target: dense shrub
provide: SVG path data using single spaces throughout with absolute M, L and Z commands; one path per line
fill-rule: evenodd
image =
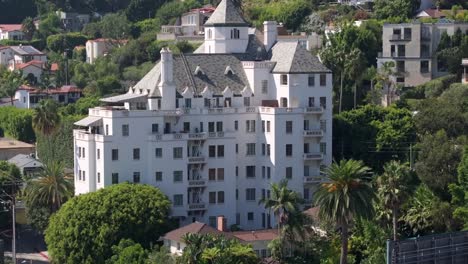
M 32 110 L 25 109 L 21 109 L 10 106 L 6 107 L 0 107 L 0 129 L 4 132 L 5 136 L 9 136 L 18 140 L 28 142 L 35 142 L 35 135 L 34 131 L 32 127 L 32 117 L 33 113 Z
M 81 34 L 77 33 L 67 33 L 65 34 L 58 34 L 47 37 L 47 45 L 48 49 L 55 52 L 62 53 L 67 49 L 71 51 L 72 50 L 77 46 L 81 46 L 86 44 L 87 38 L 87 37 Z

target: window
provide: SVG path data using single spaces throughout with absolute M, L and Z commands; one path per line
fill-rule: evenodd
M 183 131 L 186 132 L 190 132 L 190 122 L 184 122 L 183 125 Z
M 291 157 L 292 155 L 293 149 L 293 145 L 291 144 L 286 144 L 285 151 L 287 153 L 285 153 L 287 157 Z
M 224 195 L 224 191 L 219 191 L 218 194 L 218 198 L 217 202 L 222 204 L 223 202 L 224 204 L 224 197 L 225 199 Z
M 183 206 L 183 195 L 181 194 L 177 194 L 173 196 L 173 200 L 174 206 Z
M 267 156 L 270 156 L 271 150 L 271 145 L 269 144 L 267 144 L 267 154 L 266 152 Z
M 405 45 L 399 45 L 397 46 L 398 50 L 398 57 L 405 57 L 406 55 L 406 49 Z
M 286 132 L 287 134 L 291 134 L 293 129 L 293 122 L 291 121 L 286 121 Z
M 287 85 L 288 83 L 288 76 L 284 74 L 280 76 L 282 86 L 283 85 Z
M 208 29 L 207 34 L 207 39 L 212 39 L 212 30 L 210 29 Z
M 224 181 L 224 168 L 218 168 L 217 171 L 217 180 L 220 181 Z
M 118 153 L 118 149 L 112 149 L 112 160 L 114 161 L 118 160 L 118 155 L 119 157 Z
M 100 159 L 100 149 L 97 149 L 97 159 Z
M 255 155 L 255 147 L 256 149 L 255 143 L 248 143 L 246 144 L 247 148 L 246 155 L 248 156 Z
M 240 225 L 240 213 L 236 213 L 236 225 Z
M 249 178 L 255 178 L 255 166 L 246 166 L 246 177 Z
M 235 168 L 235 174 L 237 177 L 239 173 L 237 172 L 239 172 L 238 167 L 237 165 Z
M 216 202 L 216 192 L 209 192 L 209 203 L 211 204 L 215 204 Z
M 262 166 L 262 178 L 265 178 L 266 174 L 266 167 L 264 166 Z
M 262 190 L 261 198 L 264 199 L 266 198 L 266 191 L 267 190 L 263 189 Z
M 264 213 L 262 213 L 262 227 L 265 228 L 266 226 L 266 214 Z M 262 258 L 266 258 L 266 251 L 265 253 L 265 257 L 263 257 L 263 249 L 262 251 Z
M 155 179 L 157 182 L 161 182 L 162 180 L 162 172 L 160 171 L 156 171 L 155 174 Z
M 250 97 L 244 97 L 243 101 L 244 99 L 244 105 L 245 107 L 249 107 L 250 105 Z
M 119 182 L 119 174 L 117 173 L 112 173 L 112 184 L 118 184 Z
M 216 146 L 214 145 L 210 145 L 209 148 L 209 157 L 216 157 Z
M 326 97 L 320 97 L 320 107 L 323 107 L 321 108 L 326 109 L 327 107 L 326 101 Z
M 208 122 L 208 132 L 215 132 L 215 122 Z
M 428 73 L 429 71 L 429 61 L 421 61 L 420 64 L 420 72 L 423 73 Z
M 320 151 L 322 154 L 326 154 L 326 143 L 325 142 L 321 142 L 320 145 Z
M 262 156 L 265 156 L 266 154 L 266 144 L 264 143 L 262 143 Z
M 310 87 L 315 86 L 315 76 L 313 75 L 309 75 L 308 78 L 308 86 Z
M 326 86 L 326 74 L 320 74 L 320 86 Z
M 209 181 L 215 181 L 216 179 L 216 169 L 212 168 L 211 167 L 208 171 Z
M 238 150 L 238 145 L 236 142 L 235 147 L 235 151 L 237 155 L 239 148 Z
M 247 215 L 247 220 L 249 221 L 253 221 L 254 219 L 254 213 L 252 212 L 248 212 Z
M 128 124 L 124 124 L 123 126 L 122 124 L 122 136 L 126 137 L 129 136 L 129 126 Z
M 133 175 L 133 182 L 136 183 L 140 183 L 140 172 L 134 172 Z
M 409 40 L 411 39 L 412 33 L 412 29 L 410 28 L 404 28 L 404 39 Z
M 271 128 L 270 123 L 272 122 L 268 121 L 267 120 L 266 125 L 267 123 L 266 132 L 270 132 L 270 126 Z
M 307 201 L 308 200 L 310 200 L 310 193 L 308 188 L 304 188 L 303 199 Z
M 405 61 L 397 61 L 396 64 L 396 70 L 398 73 L 402 73 L 405 72 Z
M 105 128 L 105 134 L 108 135 L 109 135 L 109 127 L 106 123 Z
M 309 143 L 304 143 L 303 147 L 304 153 L 309 153 L 310 152 L 309 149 Z
M 284 97 L 281 97 L 280 100 L 281 107 L 288 107 L 288 99 Z
M 217 123 L 216 121 L 216 131 L 218 132 L 222 132 L 223 130 L 223 123 L 222 121 L 218 121 Z
M 217 153 L 218 157 L 224 157 L 224 145 L 218 145 L 217 148 Z
M 271 168 L 269 167 L 267 167 L 267 179 L 270 179 L 271 177 Z
M 286 179 L 292 179 L 292 169 L 294 168 L 290 167 L 286 167 Z
M 85 149 L 83 146 L 82 151 L 82 157 L 85 158 Z
M 210 216 L 209 219 L 209 226 L 214 227 L 212 228 L 216 228 L 216 217 L 214 216 Z
M 256 189 L 254 188 L 247 188 L 246 191 L 246 200 L 249 201 L 255 201 L 256 199 L 255 195 L 256 193 Z
M 308 129 L 309 131 L 310 125 L 309 124 L 309 120 L 304 120 L 303 123 L 304 128 L 303 129 L 307 131 Z
M 81 147 L 78 147 L 78 157 L 82 158 L 81 157 L 82 155 L 81 154 Z
M 191 108 L 191 98 L 186 98 L 185 101 L 185 108 Z
M 327 130 L 327 124 L 326 120 L 320 120 L 320 129 L 324 132 L 328 131 Z
M 255 131 L 255 120 L 246 120 L 246 132 L 250 133 L 254 133 Z
M 262 80 L 261 83 L 261 90 L 262 94 L 267 94 L 268 92 L 268 80 Z
M 182 180 L 183 176 L 183 171 L 174 171 L 173 174 L 173 178 L 174 182 L 182 182 L 183 178 Z
M 152 126 L 152 133 L 159 133 L 159 124 L 155 123 L 153 123 Z
M 82 171 L 82 180 L 85 181 L 86 181 L 86 178 L 85 171 Z
M 239 191 L 240 190 L 236 189 L 235 196 L 236 196 L 236 200 L 240 199 L 239 198 Z
M 162 148 L 156 148 L 155 151 L 155 157 L 158 158 L 162 158 L 163 154 L 162 153 Z
M 177 147 L 173 148 L 173 158 L 176 159 L 182 159 L 183 152 L 183 148 L 181 147 Z
M 235 120 L 234 123 L 234 130 L 237 131 L 238 129 L 238 120 Z
M 240 37 L 240 31 L 237 29 L 235 28 L 231 30 L 231 39 L 239 39 Z
M 304 176 L 306 177 L 310 176 L 310 166 L 306 165 L 304 167 Z
M 139 160 L 140 158 L 140 149 L 138 148 L 134 148 L 133 151 L 133 159 L 135 160 Z
M 100 183 L 100 174 L 98 171 L 97 176 L 97 183 Z
M 266 124 L 265 120 L 262 120 L 262 132 L 265 132 L 265 127 L 266 129 L 265 122 Z

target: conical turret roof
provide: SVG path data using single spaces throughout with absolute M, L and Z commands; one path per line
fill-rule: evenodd
M 208 20 L 205 24 L 205 26 L 248 26 L 248 24 L 243 17 L 238 9 L 231 0 L 222 0 Z

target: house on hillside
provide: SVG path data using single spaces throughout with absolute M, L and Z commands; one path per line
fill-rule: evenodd
M 61 22 L 62 26 L 63 29 L 70 32 L 74 32 L 81 31 L 85 25 L 89 23 L 90 21 L 90 17 L 92 17 L 88 14 L 80 14 L 72 12 L 56 11 L 56 13 L 59 18 Z
M 18 108 L 25 108 L 30 109 L 36 107 L 40 100 L 47 98 L 52 99 L 62 104 L 67 104 L 76 102 L 80 98 L 82 97 L 82 90 L 74 86 L 63 86 L 59 88 L 50 89 L 42 90 L 38 88 L 23 85 L 18 88 L 15 94 L 15 98 L 14 105 Z
M 86 62 L 92 64 L 96 61 L 96 59 L 102 56 L 106 56 L 111 49 L 125 45 L 128 41 L 126 40 L 115 40 L 111 39 L 99 38 L 100 39 L 88 40 L 86 43 Z
M 24 38 L 24 34 L 22 30 L 22 25 L 20 24 L 0 24 L 0 40 L 23 40 Z
M 18 154 L 7 161 L 12 164 L 13 164 L 20 169 L 22 175 L 30 176 L 34 175 L 38 173 L 42 170 L 44 166 L 41 162 L 36 159 L 35 158 L 33 154 L 25 155 L 27 154 Z
M 417 13 L 415 17 L 418 18 L 428 18 L 437 19 L 444 18 L 446 17 L 446 13 L 439 9 L 435 8 L 431 8 L 422 10 L 418 13 Z
M 190 40 L 203 41 L 204 27 L 205 23 L 213 13 L 216 9 L 210 5 L 204 7 L 190 10 L 189 12 L 185 13 L 179 18 L 176 21 L 175 25 L 163 25 L 161 28 L 161 32 L 157 36 L 157 40 Z
M 31 61 L 39 61 L 43 63 L 47 61 L 47 57 L 45 53 L 43 53 L 32 46 L 24 45 L 17 46 L 8 46 L 0 48 L 0 62 L 1 64 L 10 68 L 16 68 L 16 64 L 25 64 Z
M 2 137 L 0 137 L 0 160 L 8 160 L 14 157 L 19 154 L 29 155 L 35 153 L 35 145 L 26 143 L 24 142 L 13 139 Z

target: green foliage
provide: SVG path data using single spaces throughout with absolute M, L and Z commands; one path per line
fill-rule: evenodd
M 176 260 L 174 256 L 170 253 L 170 251 L 167 247 L 163 246 L 159 247 L 160 246 L 155 246 L 153 250 L 149 252 L 148 256 L 148 260 L 147 263 L 150 264 L 155 264 L 153 263 L 160 264 L 175 264 Z
M 454 183 L 456 179 L 457 167 L 461 159 L 462 151 L 458 146 L 466 143 L 466 140 L 462 138 L 458 139 L 450 139 L 443 129 L 435 134 L 429 134 L 422 137 L 421 141 L 418 145 L 419 153 L 419 158 L 415 165 L 416 172 L 421 181 L 426 184 L 428 188 L 444 200 L 449 200 L 447 187 L 450 183 Z
M 120 76 L 119 67 L 114 63 L 107 57 L 98 58 L 94 64 L 82 63 L 77 63 L 73 68 L 73 76 L 71 79 L 77 86 L 81 88 L 85 88 L 84 93 L 85 91 L 86 96 L 97 96 L 115 92 L 117 91 L 120 92 L 121 86 L 120 82 L 118 81 Z
M 60 33 L 62 30 L 60 29 L 61 23 L 59 17 L 53 12 L 51 12 L 45 16 L 41 19 L 41 23 L 39 24 L 39 28 L 37 32 L 37 38 L 39 38 L 46 39 L 48 36 Z
M 81 34 L 77 33 L 67 33 L 63 34 L 51 35 L 47 37 L 47 45 L 48 49 L 58 53 L 62 53 L 66 50 L 72 50 L 77 46 L 81 46 L 86 44 L 87 38 L 87 37 Z
M 268 4 L 262 1 L 258 1 L 256 5 L 249 7 L 246 11 L 252 20 L 255 26 L 261 26 L 264 21 L 269 21 L 273 20 L 284 23 L 285 26 L 290 29 L 295 30 L 299 28 L 305 17 L 306 17 L 310 14 L 311 10 L 310 4 L 306 1 L 302 0 L 291 0 L 287 1 L 269 1 Z
M 381 19 L 388 19 L 390 18 L 397 19 L 401 22 L 405 21 L 406 19 L 411 18 L 415 11 L 419 8 L 420 0 L 395 0 L 391 1 L 381 0 L 374 0 L 374 10 L 376 18 Z
M 28 222 L 34 230 L 35 230 L 43 234 L 49 224 L 49 220 L 52 213 L 50 208 L 46 206 L 41 204 L 33 203 L 26 202 L 26 217 Z
M 255 253 L 250 245 L 242 244 L 237 239 L 228 239 L 223 236 L 216 236 L 208 234 L 203 235 L 188 233 L 183 238 L 187 246 L 184 249 L 181 259 L 181 263 L 194 264 L 208 264 L 212 263 L 235 264 L 239 263 L 250 264 L 257 264 L 259 261 Z
M 120 13 L 113 13 L 105 15 L 99 22 L 90 23 L 85 26 L 82 33 L 87 35 L 92 38 L 100 37 L 114 39 L 128 39 L 131 35 L 132 25 L 125 15 Z
M 357 219 L 353 228 L 352 234 L 350 238 L 351 249 L 350 253 L 355 255 L 358 260 L 360 260 L 360 263 L 372 264 L 376 264 L 385 263 L 386 245 L 386 241 L 390 236 L 391 231 L 387 228 L 383 228 L 374 222 L 369 220 Z
M 32 40 L 33 37 L 36 31 L 36 28 L 31 17 L 27 17 L 23 20 L 22 25 L 22 30 L 24 34 L 25 39 L 29 41 Z
M 14 97 L 17 89 L 24 83 L 23 76 L 22 72 L 20 71 L 15 70 L 13 71 L 4 71 L 0 72 L 0 96 L 2 96 L 9 97 L 11 101 L 11 105 L 15 104 L 14 103 Z
M 154 16 L 155 12 L 165 1 L 163 0 L 156 0 L 158 1 L 150 0 L 131 0 L 128 6 L 125 11 L 126 16 L 129 20 L 134 22 L 137 21 Z
M 452 199 L 451 203 L 456 207 L 453 214 L 455 219 L 459 220 L 463 225 L 464 229 L 468 229 L 468 146 L 465 146 L 464 152 L 461 161 L 458 166 L 458 173 L 457 182 L 449 185 L 449 188 Z
M 154 64 L 150 62 L 146 62 L 138 66 L 132 66 L 125 68 L 122 75 L 125 80 L 135 81 L 136 82 L 142 79 L 154 66 Z
M 415 130 L 414 123 L 411 112 L 405 109 L 400 109 L 392 107 L 384 108 L 380 106 L 371 105 L 367 105 L 361 108 L 344 112 L 334 117 L 333 130 L 334 136 L 333 149 L 334 157 L 337 161 L 343 158 L 354 158 L 363 160 L 365 164 L 371 167 L 376 171 L 380 171 L 385 163 L 393 159 L 405 160 L 409 152 L 409 142 L 415 141 Z
M 21 141 L 30 142 L 34 142 L 35 138 L 35 134 L 32 127 L 32 123 L 33 111 L 28 109 L 21 109 L 13 107 L 0 107 L 0 129 L 4 132 L 6 136 L 9 136 Z
M 68 116 L 72 115 L 83 116 L 88 114 L 88 109 L 95 107 L 100 105 L 100 98 L 96 96 L 92 96 L 88 97 L 82 97 L 72 104 L 69 104 L 65 106 L 60 109 L 63 116 Z
M 114 255 L 110 259 L 105 262 L 111 264 L 139 264 L 144 263 L 147 258 L 147 252 L 140 244 L 136 243 L 130 239 L 121 239 L 118 245 L 112 246 L 112 251 Z
M 156 11 L 155 18 L 161 25 L 174 24 L 175 20 L 179 17 L 184 13 L 193 8 L 202 7 L 198 1 L 167 1 Z
M 147 248 L 166 232 L 170 207 L 170 202 L 164 194 L 158 189 L 147 185 L 124 183 L 107 187 L 94 192 L 77 196 L 71 199 L 51 218 L 49 226 L 46 231 L 46 241 L 50 255 L 53 261 L 59 263 L 103 263 L 114 255 L 112 246 L 117 245 L 123 239 L 129 239 Z

